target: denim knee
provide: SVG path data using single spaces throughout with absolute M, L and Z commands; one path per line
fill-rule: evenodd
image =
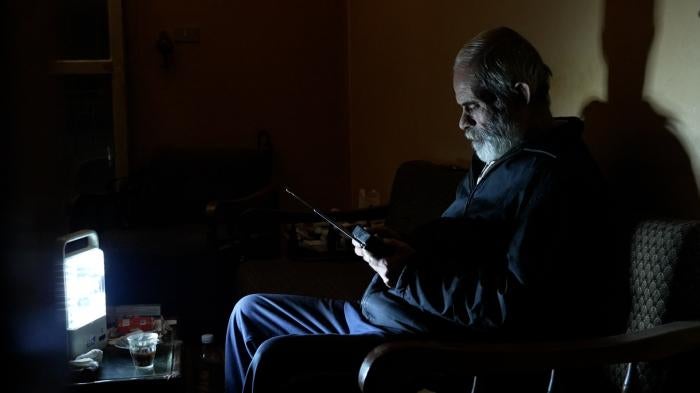
M 250 311 L 256 309 L 262 298 L 262 295 L 258 294 L 250 294 L 245 296 L 238 300 L 233 309 L 232 313 L 231 318 L 235 318 L 243 316 L 250 313 Z
M 245 326 L 246 322 L 250 320 L 250 316 L 253 316 L 257 314 L 256 310 L 259 310 L 262 302 L 263 296 L 259 294 L 249 294 L 238 300 L 234 307 L 229 320 L 229 330 L 236 329 L 245 335 L 247 330 Z

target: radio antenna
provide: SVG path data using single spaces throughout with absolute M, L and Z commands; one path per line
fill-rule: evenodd
M 288 188 L 284 187 L 285 192 L 286 192 L 292 196 L 323 219 L 344 235 L 349 238 L 358 241 L 355 237 L 346 230 L 339 225 L 333 220 L 312 206 L 307 202 L 295 194 Z

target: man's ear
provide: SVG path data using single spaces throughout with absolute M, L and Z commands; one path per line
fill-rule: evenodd
M 515 88 L 519 91 L 523 98 L 526 104 L 529 104 L 530 102 L 531 97 L 530 92 L 530 88 L 528 84 L 523 82 L 519 82 L 515 84 Z

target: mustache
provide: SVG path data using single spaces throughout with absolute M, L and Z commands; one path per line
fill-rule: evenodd
M 517 138 L 518 134 L 517 132 L 509 127 L 505 127 L 499 124 L 499 125 L 489 128 L 475 126 L 466 130 L 464 135 L 467 139 L 479 141 L 490 141 L 497 142 Z
M 481 127 L 475 126 L 465 131 L 465 135 L 468 139 L 473 140 L 478 140 L 478 141 L 491 139 L 493 136 L 486 129 Z

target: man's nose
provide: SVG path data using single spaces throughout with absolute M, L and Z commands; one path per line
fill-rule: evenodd
M 474 120 L 467 112 L 463 110 L 462 114 L 459 121 L 459 128 L 463 130 L 466 130 L 466 128 L 475 125 L 475 121 Z

